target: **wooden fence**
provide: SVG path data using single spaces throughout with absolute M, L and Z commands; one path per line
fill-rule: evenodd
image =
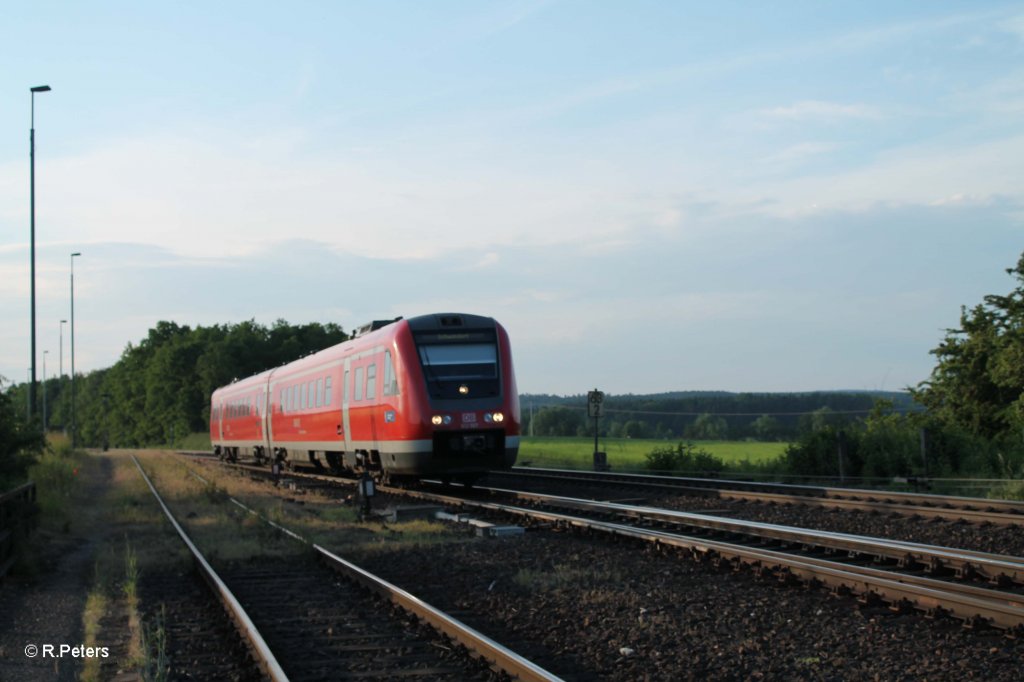
M 36 510 L 35 506 L 36 494 L 35 483 L 29 482 L 7 492 L 0 493 L 0 579 L 4 576 L 15 562 L 15 552 L 18 542 L 23 540 L 29 533 L 36 517 Z

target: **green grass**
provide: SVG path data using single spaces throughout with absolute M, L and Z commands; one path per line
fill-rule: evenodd
M 590 468 L 593 462 L 593 439 L 578 437 L 522 437 L 517 464 L 541 467 Z M 694 441 L 695 445 L 730 465 L 746 461 L 753 463 L 767 462 L 780 456 L 789 443 L 742 441 Z M 608 463 L 616 470 L 640 470 L 645 468 L 647 454 L 656 448 L 674 445 L 677 441 L 646 439 L 603 438 L 598 440 L 600 449 L 607 453 Z

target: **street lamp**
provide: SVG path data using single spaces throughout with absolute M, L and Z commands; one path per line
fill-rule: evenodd
M 70 318 L 71 342 L 71 440 L 72 448 L 76 447 L 77 443 L 76 419 L 75 406 L 75 360 L 74 341 L 75 337 L 74 328 L 74 279 L 73 270 L 74 258 L 81 256 L 81 252 L 75 252 L 70 255 L 71 272 L 70 277 L 71 311 Z
M 35 407 L 36 397 L 36 320 L 35 265 L 35 219 L 34 124 L 34 97 L 36 93 L 47 92 L 51 90 L 50 86 L 44 85 L 30 88 L 31 96 L 30 158 L 30 249 L 31 327 L 31 374 L 29 390 L 29 419 Z
M 60 340 L 59 351 L 60 355 L 59 364 L 59 376 L 62 381 L 63 375 L 63 329 L 65 324 L 67 324 L 67 320 L 62 319 L 60 322 Z

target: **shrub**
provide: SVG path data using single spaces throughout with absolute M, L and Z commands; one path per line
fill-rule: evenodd
M 662 471 L 718 474 L 726 468 L 725 462 L 719 458 L 689 442 L 685 443 L 680 442 L 676 445 L 656 448 L 646 455 L 646 465 L 649 470 Z

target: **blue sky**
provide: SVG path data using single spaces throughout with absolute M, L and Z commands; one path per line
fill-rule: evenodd
M 35 2 L 7 15 L 0 27 L 0 314 L 0 375 L 23 382 L 29 365 L 28 170 L 29 87 L 46 83 L 54 91 L 36 96 L 38 345 L 55 373 L 60 318 L 68 318 L 68 259 L 76 250 L 76 366 L 83 372 L 111 365 L 159 319 L 193 325 L 243 321 L 338 322 L 348 330 L 373 318 L 454 310 L 495 316 L 510 329 L 521 391 L 575 393 L 597 386 L 616 393 L 695 389 L 770 391 L 901 388 L 927 379 L 942 331 L 957 324 L 960 307 L 1014 286 L 1006 272 L 1024 249 L 1024 6 L 997 2 L 818 3 L 552 2 L 219 3 Z

